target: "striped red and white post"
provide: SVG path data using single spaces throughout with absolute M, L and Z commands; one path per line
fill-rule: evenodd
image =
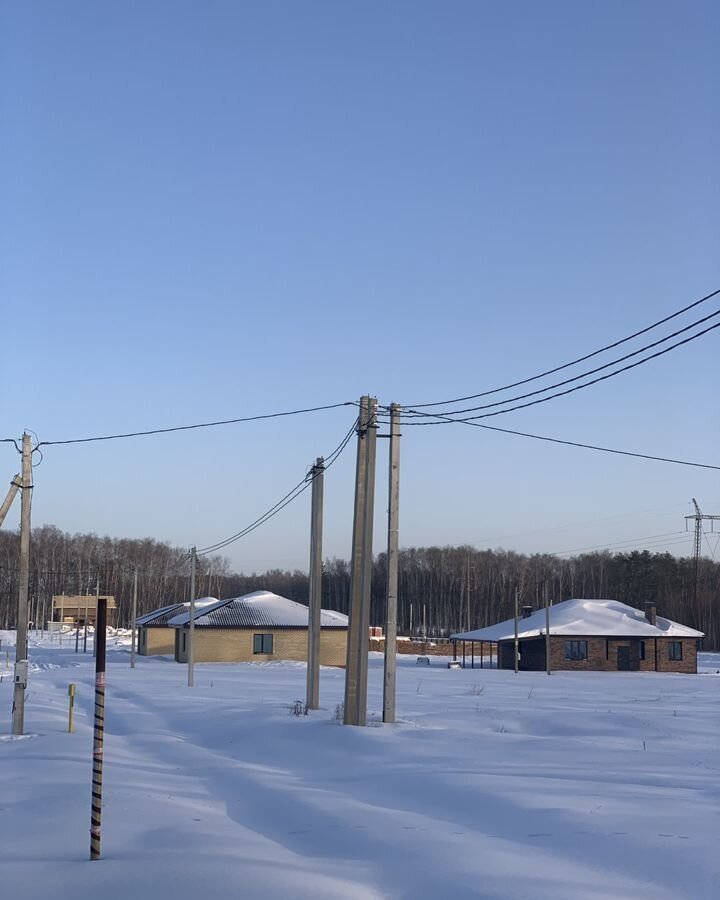
M 90 860 L 100 859 L 102 792 L 104 726 L 105 688 L 107 599 L 98 597 L 96 612 L 95 635 L 96 657 L 94 723 L 91 817 L 90 839 Z

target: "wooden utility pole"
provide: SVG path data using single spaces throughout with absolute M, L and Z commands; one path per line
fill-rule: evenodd
M 22 486 L 22 479 L 20 474 L 16 474 L 10 483 L 10 487 L 4 501 L 0 507 L 0 526 L 2 525 L 18 491 Z
M 190 614 L 188 634 L 188 646 L 187 650 L 188 660 L 188 686 L 193 688 L 194 682 L 194 630 L 196 569 L 197 557 L 196 546 L 191 547 L 191 568 L 190 591 Z
M 320 457 L 311 469 L 312 487 L 311 516 L 311 540 L 309 578 L 309 607 L 306 706 L 310 709 L 319 709 L 320 652 L 322 591 L 322 540 L 323 518 L 323 485 L 324 459 Z
M 30 525 L 32 488 L 31 439 L 29 434 L 24 433 L 22 437 L 22 478 L 19 575 L 18 609 L 12 721 L 12 735 L 22 735 L 24 731 L 24 710 L 28 671 L 28 644 L 27 640 L 30 546 Z
M 360 401 L 352 550 L 350 614 L 349 619 L 345 692 L 344 724 L 365 726 L 367 690 L 367 669 L 369 642 L 370 591 L 372 572 L 372 540 L 374 505 L 375 459 L 377 420 L 377 400 L 364 395 Z
M 105 691 L 107 598 L 98 598 L 96 609 L 95 632 L 95 655 L 96 659 L 93 758 L 91 813 L 91 832 L 90 860 L 96 860 L 100 857 L 103 764 Z
M 383 697 L 383 721 L 387 723 L 395 723 L 396 679 L 398 575 L 399 523 L 399 475 L 400 453 L 400 417 L 401 407 L 397 404 L 390 404 L 389 485 L 387 572 L 384 672 Z
M 131 627 L 132 631 L 131 638 L 131 661 L 130 659 L 131 668 L 134 668 L 136 663 L 136 627 L 137 609 L 138 587 L 138 574 L 137 567 L 135 567 L 134 574 L 132 605 L 132 622 Z
M 519 590 L 516 586 L 514 596 L 514 670 L 517 675 L 519 669 L 519 650 L 518 627 L 519 605 Z

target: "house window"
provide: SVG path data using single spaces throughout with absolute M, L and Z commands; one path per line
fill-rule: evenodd
M 682 654 L 682 641 L 671 641 L 668 646 L 669 660 L 674 661 L 681 661 L 683 657 Z
M 255 634 L 253 637 L 253 654 L 273 654 L 273 634 Z
M 645 647 L 646 642 L 642 639 L 639 643 L 639 656 L 640 660 L 646 660 L 646 645 Z
M 587 660 L 587 641 L 564 641 L 564 658 L 567 660 Z
M 182 652 L 185 652 L 187 648 L 187 636 L 185 632 L 183 632 L 182 635 Z

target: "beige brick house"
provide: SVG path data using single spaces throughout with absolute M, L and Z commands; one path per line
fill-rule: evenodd
M 302 661 L 307 661 L 308 627 L 308 606 L 267 591 L 257 591 L 240 597 L 219 601 L 195 612 L 193 645 L 194 662 L 260 662 L 284 659 Z M 321 610 L 320 665 L 345 666 L 348 617 L 332 610 Z M 187 662 L 190 611 L 184 611 L 169 620 L 175 632 L 174 652 L 176 661 Z
M 189 610 L 189 602 L 182 602 L 165 606 L 136 618 L 136 624 L 138 632 L 137 639 L 138 654 L 146 656 L 155 655 L 174 655 L 175 649 L 175 629 L 169 625 L 170 620 L 185 611 Z M 196 608 L 202 608 L 209 605 L 219 603 L 218 599 L 213 597 L 206 597 L 195 601 Z
M 647 671 L 689 673 L 697 673 L 697 646 L 704 633 L 657 615 L 655 603 L 648 603 L 644 612 L 619 601 L 572 599 L 550 606 L 550 669 L 555 670 L 596 671 Z M 481 653 L 489 645 L 496 645 L 498 668 L 514 669 L 514 618 L 486 628 L 451 635 L 455 648 L 474 655 L 478 645 Z M 546 610 L 527 607 L 518 622 L 519 668 L 526 671 L 544 670 L 546 666 Z

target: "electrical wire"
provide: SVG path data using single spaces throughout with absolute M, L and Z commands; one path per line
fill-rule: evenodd
M 132 432 L 80 438 L 39 442 L 37 446 L 76 444 L 136 437 L 199 429 L 246 422 L 277 418 L 333 409 L 354 405 L 350 401 L 346 402 L 308 408 L 222 420 L 210 422 Z
M 538 374 L 497 388 L 474 394 L 442 401 L 408 404 L 413 407 L 418 408 L 447 405 L 486 396 L 526 384 L 563 370 L 592 358 L 602 353 L 615 348 L 648 332 L 694 308 L 720 294 L 719 288 L 677 311 L 632 334 L 564 364 L 547 370 Z
M 626 545 L 639 544 L 646 541 L 655 541 L 660 538 L 676 538 L 680 535 L 685 535 L 686 531 L 678 530 L 676 531 L 646 536 L 609 543 L 582 547 L 569 550 L 556 551 L 551 555 L 559 555 L 567 553 L 582 552 L 582 551 L 617 547 L 621 547 Z M 683 542 L 689 540 L 685 536 Z M 663 541 L 660 543 L 667 543 L 667 541 Z
M 427 423 L 411 422 L 403 424 L 409 425 L 434 424 L 444 424 L 457 423 L 501 433 L 514 435 L 547 442 L 619 455 L 662 462 L 720 471 L 720 466 L 659 456 L 636 452 L 622 450 L 535 434 L 516 430 L 487 425 L 467 419 L 459 419 L 445 418 L 441 421 Z M 425 415 L 437 418 L 444 418 L 427 412 Z
M 445 410 L 439 411 L 448 415 L 459 415 L 465 413 L 492 408 L 542 394 L 607 369 L 648 350 L 660 345 L 683 333 L 720 315 L 720 309 L 705 317 L 656 341 L 603 365 L 564 380 L 530 392 L 487 404 L 463 409 Z M 610 374 L 618 374 L 626 369 L 624 368 Z M 673 349 L 681 344 L 679 343 L 666 349 Z M 406 414 L 413 413 L 412 408 L 408 408 Z M 698 337 L 707 332 L 701 332 L 692 338 Z M 592 381 L 585 387 L 597 382 Z M 651 356 L 645 361 L 655 358 Z M 561 392 L 554 396 L 562 396 Z
M 553 394 L 507 408 L 454 420 L 468 422 L 472 420 L 500 415 L 534 406 L 575 392 L 609 379 L 661 356 L 683 345 L 691 342 L 720 327 L 720 322 L 709 327 L 664 349 L 626 366 L 584 383 Z M 450 410 L 445 413 L 420 412 L 419 408 L 407 407 L 404 412 L 405 416 L 402 420 L 404 424 L 421 425 L 444 424 L 443 422 L 412 422 L 406 417 L 440 418 L 463 412 Z M 475 407 L 480 409 L 485 407 Z
M 197 556 L 205 556 L 219 551 L 250 533 L 272 518 L 301 495 L 306 490 L 311 486 L 316 476 L 311 474 L 306 476 L 282 498 L 259 517 L 239 532 L 223 540 L 196 551 Z M 323 471 L 329 469 L 339 457 L 348 444 L 358 425 L 357 418 L 340 443 L 325 460 Z

